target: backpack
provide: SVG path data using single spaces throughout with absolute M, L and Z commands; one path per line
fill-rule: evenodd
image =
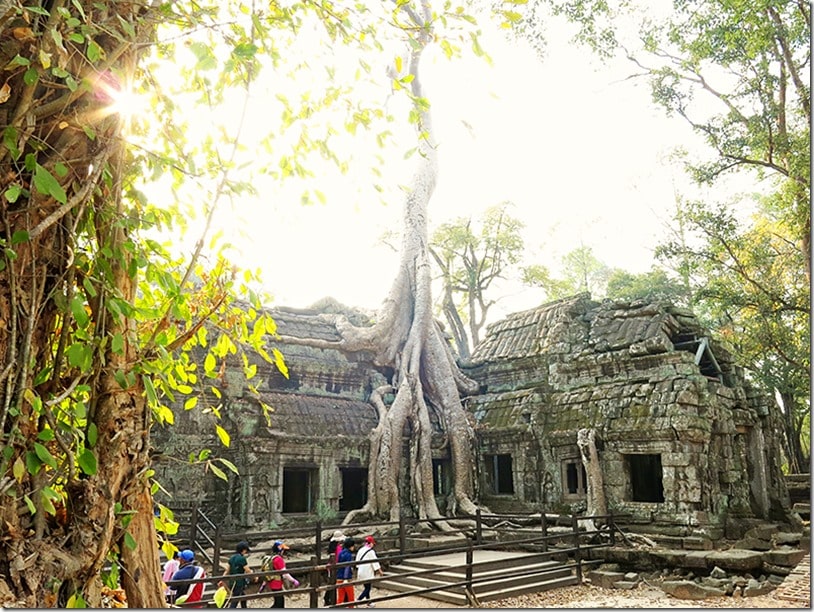
M 273 559 L 280 555 L 274 554 L 267 554 L 262 557 L 261 562 L 261 571 L 273 571 Z M 263 576 L 263 580 L 267 582 L 273 579 L 281 579 L 281 575 L 279 573 L 275 574 L 267 574 Z

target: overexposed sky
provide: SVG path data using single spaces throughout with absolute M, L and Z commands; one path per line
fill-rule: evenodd
M 645 273 L 652 265 L 652 252 L 673 212 L 676 186 L 688 184 L 679 165 L 668 158 L 674 147 L 698 148 L 698 139 L 679 118 L 668 119 L 651 101 L 646 82 L 625 79 L 634 69 L 632 64 L 603 65 L 588 52 L 567 44 L 565 36 L 551 33 L 547 56 L 541 61 L 524 42 L 508 42 L 497 31 L 484 33 L 482 43 L 494 60 L 492 67 L 477 58 L 449 61 L 437 51 L 424 54 L 421 74 L 430 101 L 440 150 L 440 178 L 429 209 L 432 226 L 463 216 L 477 217 L 487 208 L 507 199 L 515 204 L 514 215 L 526 224 L 527 263 L 539 263 L 556 270 L 562 256 L 581 245 L 592 247 L 595 256 L 609 266 Z M 326 203 L 302 207 L 291 189 L 264 186 L 259 203 L 243 203 L 239 213 L 229 209 L 219 223 L 225 229 L 242 216 L 244 236 L 236 240 L 235 263 L 260 268 L 275 305 L 305 307 L 327 295 L 349 305 L 375 310 L 387 295 L 397 263 L 397 254 L 378 241 L 383 231 L 400 229 L 403 197 L 397 185 L 410 179 L 414 161 L 403 157 L 403 147 L 415 144 L 412 128 L 406 127 L 398 145 L 382 153 L 388 160 L 382 177 L 373 176 L 364 160 L 376 152 L 358 151 L 359 162 L 344 177 L 327 168 L 309 181 L 327 196 Z M 506 295 L 493 315 L 497 316 L 541 304 L 543 293 L 508 282 L 500 290 Z M 389 187 L 385 206 L 374 197 L 369 186 L 376 181 Z

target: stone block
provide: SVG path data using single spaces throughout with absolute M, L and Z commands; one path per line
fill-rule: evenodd
M 679 581 L 666 581 L 661 584 L 661 587 L 664 592 L 672 596 L 680 599 L 697 600 L 703 600 L 725 596 L 725 591 L 719 589 L 706 586 L 687 580 Z
M 790 567 L 796 566 L 802 559 L 805 555 L 804 550 L 783 546 L 765 553 L 764 558 L 765 562 L 775 565 Z
M 621 572 L 597 570 L 587 572 L 587 576 L 593 585 L 603 588 L 614 588 L 615 584 L 624 579 L 625 574 Z
M 682 539 L 683 548 L 687 550 L 693 550 L 697 551 L 704 550 L 712 550 L 713 544 L 710 538 L 697 536 L 689 536 Z
M 739 549 L 761 551 L 769 551 L 772 547 L 771 542 L 766 540 L 749 537 L 745 537 L 733 544 L 733 548 Z
M 684 567 L 693 568 L 705 568 L 709 566 L 708 557 L 708 551 L 698 550 L 700 551 L 693 551 L 687 552 L 684 558 Z
M 727 570 L 746 571 L 761 568 L 763 560 L 763 554 L 756 551 L 736 549 L 732 549 L 724 551 L 710 551 L 706 553 L 709 564 L 713 564 Z
M 760 582 L 751 578 L 748 582 L 747 586 L 743 588 L 743 597 L 753 597 L 767 594 L 775 588 L 769 581 Z
M 635 589 L 638 584 L 638 581 L 630 581 L 623 580 L 617 581 L 614 585 L 614 589 L 629 590 Z

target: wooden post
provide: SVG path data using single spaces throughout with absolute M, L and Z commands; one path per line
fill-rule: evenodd
M 212 571 L 211 575 L 215 576 L 220 575 L 220 557 L 222 546 L 221 526 L 218 523 L 214 536 L 212 566 Z
M 192 507 L 190 519 L 189 536 L 189 548 L 194 551 L 196 548 L 197 531 L 198 511 L 198 501 L 194 502 Z
M 472 543 L 470 540 L 466 553 L 466 590 L 468 594 L 473 594 L 472 588 L 473 570 L 473 548 Z
M 574 548 L 575 546 L 574 556 L 576 564 L 576 571 L 578 582 L 581 585 L 583 580 L 581 563 L 582 563 L 579 539 L 579 524 L 576 514 L 571 516 L 572 527 L 574 535 Z
M 608 523 L 610 535 L 610 545 L 615 547 L 616 539 L 615 535 L 616 527 L 612 510 L 609 514 Z
M 315 531 L 315 563 L 311 565 L 320 565 L 321 549 L 321 541 L 322 525 L 321 520 L 318 520 L 316 524 Z
M 482 534 L 482 522 L 481 509 L 477 507 L 476 512 L 476 544 L 481 545 L 483 541 Z
M 541 514 L 541 528 L 543 540 L 542 541 L 542 546 L 543 552 L 548 552 L 548 535 L 547 516 L 544 510 Z
M 400 514 L 399 519 L 399 554 L 403 556 L 405 554 L 406 544 L 406 533 L 405 520 L 403 514 Z
M 309 576 L 309 608 L 314 609 L 318 608 L 318 598 L 319 592 L 318 590 L 320 581 L 319 558 L 318 556 L 312 556 L 311 561 L 311 570 Z M 319 538 L 317 541 L 317 551 L 319 548 Z

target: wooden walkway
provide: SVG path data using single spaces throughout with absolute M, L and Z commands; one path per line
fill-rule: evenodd
M 777 599 L 799 603 L 801 608 L 811 608 L 811 556 L 809 552 L 801 561 L 790 573 L 784 580 L 782 584 L 773 592 L 773 597 Z

